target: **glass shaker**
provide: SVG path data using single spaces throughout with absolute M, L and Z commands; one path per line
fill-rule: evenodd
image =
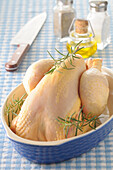
M 75 9 L 73 7 L 73 0 L 57 0 L 56 2 L 56 6 L 54 8 L 54 34 L 60 39 L 65 38 L 63 37 L 67 37 L 69 36 L 68 31 L 70 26 L 73 19 L 74 17 L 75 19 Z
M 110 42 L 110 18 L 107 12 L 107 6 L 108 2 L 106 0 L 104 1 L 91 1 L 89 2 L 90 6 L 90 13 L 88 15 L 87 19 L 90 20 L 92 26 L 95 33 L 95 38 L 97 42 L 97 47 L 99 50 L 103 50 Z
M 97 43 L 95 39 L 93 38 L 95 37 L 94 32 L 91 25 L 89 21 L 84 19 L 74 19 L 72 23 L 69 30 L 69 37 L 68 41 L 66 45 L 69 52 L 70 53 L 74 52 L 77 49 L 76 46 L 80 41 L 82 41 L 79 46 L 80 47 L 85 47 L 83 48 L 77 52 L 75 53 L 81 54 L 83 58 L 87 58 L 93 55 L 97 50 Z M 91 28 L 91 31 L 89 31 L 89 28 Z M 73 30 L 72 28 L 73 26 Z

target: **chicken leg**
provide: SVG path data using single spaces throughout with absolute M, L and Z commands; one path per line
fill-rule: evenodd
M 83 111 L 86 115 L 90 113 L 91 116 L 96 116 L 98 117 L 104 110 L 107 104 L 109 94 L 109 90 L 107 78 L 105 76 L 101 71 L 102 61 L 101 59 L 91 59 L 86 62 L 88 69 L 82 74 L 80 82 L 80 96 L 82 104 L 83 107 L 84 105 Z
M 40 60 L 36 62 L 35 62 L 31 65 L 30 66 L 26 72 L 26 73 L 23 80 L 23 84 L 25 89 L 28 95 L 32 90 L 33 90 L 42 78 L 46 72 L 48 72 L 51 67 L 53 66 L 54 62 L 52 59 L 42 59 Z

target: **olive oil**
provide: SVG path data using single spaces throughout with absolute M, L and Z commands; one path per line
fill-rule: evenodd
M 71 31 L 70 33 L 70 37 L 66 45 L 67 49 L 69 52 L 70 53 L 71 53 L 77 49 L 75 47 L 78 42 L 82 41 L 82 42 L 79 47 L 85 47 L 83 48 L 79 51 L 77 53 L 81 55 L 82 55 L 83 58 L 87 58 L 93 55 L 97 50 L 97 43 L 95 39 L 94 38 L 94 34 L 89 32 L 88 31 L 88 21 L 86 20 L 82 20 L 78 19 L 80 20 L 76 20 L 75 25 L 76 25 L 75 30 Z
M 80 50 L 81 51 L 76 52 L 76 53 L 81 55 L 83 58 L 87 58 L 93 55 L 97 50 L 97 42 L 96 41 L 92 41 L 88 43 L 80 43 L 82 44 L 78 47 L 85 47 Z M 77 44 L 73 41 L 69 41 L 71 42 L 67 42 L 66 46 L 68 51 L 70 52 L 68 53 L 70 53 L 75 50 L 76 50 L 75 45 Z

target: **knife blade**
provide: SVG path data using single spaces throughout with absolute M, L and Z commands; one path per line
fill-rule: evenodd
M 5 64 L 5 69 L 8 71 L 13 71 L 17 70 L 17 67 L 18 69 L 20 62 L 21 64 L 22 59 L 25 54 L 29 49 L 29 48 L 32 44 L 40 30 L 43 25 L 45 21 L 47 16 L 46 12 L 45 12 L 43 13 L 42 13 L 37 16 L 36 16 L 33 18 L 28 22 L 24 25 L 24 26 L 16 35 L 12 40 L 11 43 L 13 45 L 17 45 L 17 49 L 16 50 L 12 56 L 10 60 L 10 61 Z

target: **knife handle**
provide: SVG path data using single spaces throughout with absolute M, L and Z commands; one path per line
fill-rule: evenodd
M 12 57 L 10 61 L 5 64 L 5 69 L 8 71 L 13 71 L 17 70 L 18 67 L 21 62 L 23 57 L 28 50 L 30 46 L 29 44 L 22 44 L 20 45 L 19 45 Z

